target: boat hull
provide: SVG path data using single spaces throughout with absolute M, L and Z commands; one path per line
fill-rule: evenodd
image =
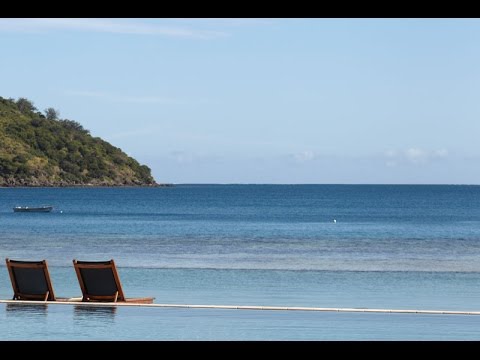
M 13 208 L 13 211 L 16 212 L 51 212 L 53 208 L 52 206 L 47 206 L 43 207 L 17 207 Z

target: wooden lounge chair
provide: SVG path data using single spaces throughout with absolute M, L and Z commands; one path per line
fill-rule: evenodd
M 117 302 L 140 303 L 146 304 L 153 303 L 154 297 L 136 298 L 126 298 L 124 295 L 118 273 L 115 265 L 114 260 L 97 262 L 90 262 L 73 260 L 74 266 L 78 279 L 83 296 L 82 302 Z
M 6 263 L 13 289 L 14 293 L 13 300 L 25 300 L 56 301 L 54 291 L 51 282 L 46 260 L 38 261 L 21 261 L 11 260 L 7 258 Z

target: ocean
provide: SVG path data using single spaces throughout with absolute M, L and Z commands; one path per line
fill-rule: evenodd
M 0 257 L 21 260 L 47 259 L 56 296 L 77 296 L 81 294 L 71 260 L 116 260 L 126 296 L 155 296 L 157 303 L 377 308 L 480 311 L 480 186 L 428 185 L 186 185 L 157 188 L 0 188 Z M 196 309 L 125 308 L 88 308 L 80 306 L 31 306 L 2 304 L 0 308 L 0 340 L 56 339 L 126 340 L 338 340 L 394 339 L 463 340 L 480 338 L 480 316 L 462 315 L 385 314 Z M 11 299 L 12 291 L 6 267 L 0 265 L 0 299 Z M 54 205 L 53 213 L 13 213 L 13 206 Z

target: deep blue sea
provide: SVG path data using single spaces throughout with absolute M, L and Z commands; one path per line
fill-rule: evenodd
M 178 185 L 170 188 L 0 188 L 0 257 L 21 260 L 47 259 L 56 296 L 77 296 L 81 294 L 71 260 L 116 260 L 126 296 L 155 296 L 157 303 L 259 305 L 449 310 L 480 310 L 480 186 L 404 185 Z M 196 309 L 125 308 L 87 308 L 79 306 L 48 306 L 0 305 L 0 339 L 176 340 L 347 340 L 382 339 L 409 340 L 480 339 L 480 316 L 397 314 L 333 313 Z M 12 289 L 3 260 L 0 269 L 0 299 L 12 298 Z M 54 205 L 53 213 L 13 213 L 13 206 Z

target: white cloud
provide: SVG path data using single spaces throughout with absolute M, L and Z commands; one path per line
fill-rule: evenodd
M 42 19 L 0 19 L 0 31 L 17 32 L 25 32 L 29 33 L 57 31 L 80 31 L 137 35 L 150 35 L 185 38 L 210 39 L 228 36 L 228 33 L 220 31 L 204 30 L 184 26 L 164 25 L 160 25 L 139 21 L 135 21 L 123 19 L 89 19 L 46 18 Z
M 298 162 L 305 162 L 313 160 L 315 157 L 315 156 L 314 152 L 310 150 L 306 150 L 306 151 L 301 152 L 293 155 L 294 159 Z
M 425 162 L 428 160 L 429 154 L 428 152 L 419 148 L 410 148 L 406 150 L 405 150 L 404 154 L 407 159 L 411 162 L 414 163 L 418 163 Z
M 387 159 L 385 165 L 389 167 L 393 167 L 401 163 L 422 164 L 436 160 L 439 160 L 447 158 L 449 153 L 447 149 L 428 150 L 417 147 L 413 147 L 400 151 L 390 149 L 385 151 L 384 155 Z

